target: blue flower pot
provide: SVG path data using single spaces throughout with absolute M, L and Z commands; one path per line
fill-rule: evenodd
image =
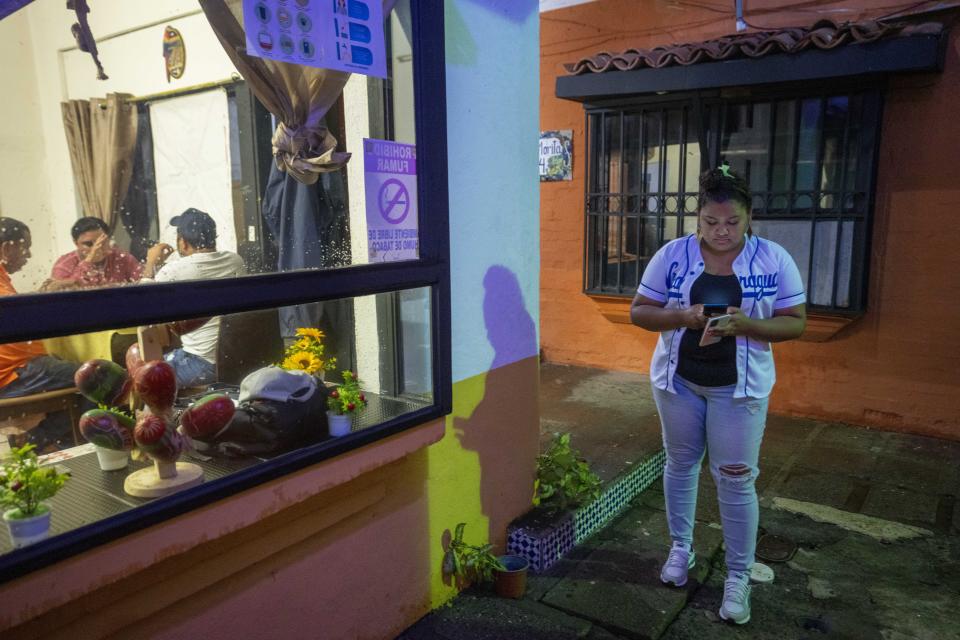
M 12 515 L 16 510 L 7 510 L 2 517 L 7 524 L 14 548 L 21 548 L 45 539 L 49 536 L 51 513 L 48 507 L 45 512 L 28 518 L 13 518 Z

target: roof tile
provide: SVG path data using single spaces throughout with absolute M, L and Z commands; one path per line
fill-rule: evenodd
M 601 52 L 564 66 L 570 74 L 601 73 L 614 70 L 625 71 L 647 68 L 660 68 L 672 65 L 690 65 L 704 62 L 717 61 L 744 56 L 755 58 L 778 53 L 796 54 L 810 48 L 825 50 L 848 45 L 873 42 L 883 38 L 906 37 L 917 35 L 938 35 L 944 30 L 943 23 L 929 22 L 921 24 L 882 22 L 874 20 L 840 23 L 822 19 L 808 28 L 794 27 L 732 35 L 702 42 L 654 47 L 650 49 L 628 49 L 621 53 Z

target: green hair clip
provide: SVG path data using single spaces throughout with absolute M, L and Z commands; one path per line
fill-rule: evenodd
M 722 163 L 719 168 L 723 176 L 729 178 L 734 178 L 734 176 L 729 172 L 730 166 L 726 163 Z

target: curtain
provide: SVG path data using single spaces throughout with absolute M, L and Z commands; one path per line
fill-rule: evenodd
M 304 184 L 315 184 L 320 173 L 335 171 L 344 167 L 351 155 L 336 151 L 337 141 L 322 123 L 324 116 L 337 100 L 350 75 L 344 72 L 264 59 L 246 54 L 245 34 L 242 25 L 242 2 L 238 0 L 200 0 L 201 6 L 210 24 L 232 62 L 258 99 L 280 121 L 273 137 L 273 151 L 277 166 Z
M 274 162 L 263 196 L 261 213 L 278 247 L 278 271 L 342 266 L 351 264 L 348 216 L 342 170 L 351 154 L 336 151 L 338 142 L 324 125 L 324 117 L 338 99 L 350 75 L 344 72 L 265 59 L 247 54 L 241 0 L 200 0 L 201 7 L 225 51 L 256 97 L 277 118 L 278 124 L 272 140 Z M 341 369 L 353 367 L 353 307 L 350 299 L 284 307 L 279 313 L 282 336 L 291 340 L 297 327 L 319 327 L 326 332 L 329 351 L 337 356 Z M 396 0 L 383 0 L 384 17 L 389 15 Z
M 106 97 L 87 100 L 71 100 L 61 103 L 62 115 L 75 183 L 84 215 L 102 219 L 113 230 L 118 222 L 119 214 L 126 197 L 132 173 L 133 156 L 137 138 L 138 122 L 136 105 L 128 101 L 131 95 L 114 93 Z

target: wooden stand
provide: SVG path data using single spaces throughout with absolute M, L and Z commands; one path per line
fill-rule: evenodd
M 169 495 L 181 490 L 201 484 L 204 480 L 202 468 L 195 464 L 183 462 L 169 463 L 154 462 L 154 466 L 139 470 L 127 476 L 124 483 L 125 492 L 135 497 L 148 498 L 154 498 Z

